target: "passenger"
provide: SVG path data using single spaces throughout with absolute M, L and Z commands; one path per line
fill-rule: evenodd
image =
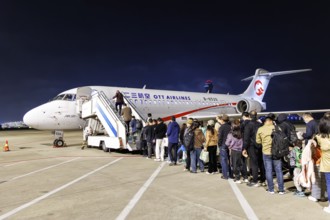
M 117 89 L 115 96 L 112 97 L 115 98 L 116 98 L 115 106 L 116 110 L 119 114 L 120 116 L 121 114 L 122 106 L 124 103 L 124 98 L 122 93 L 118 90 Z M 118 105 L 119 107 L 119 112 L 118 109 Z
M 136 120 L 134 115 L 133 114 L 131 121 L 130 120 L 130 125 L 131 133 L 134 134 L 137 130 L 136 124 L 137 120 Z
M 311 190 L 311 185 L 315 183 L 315 177 L 313 160 L 312 153 L 312 149 L 315 148 L 311 146 L 314 145 L 315 140 L 314 142 L 312 139 L 308 141 L 307 145 L 303 148 L 301 158 L 302 169 L 300 174 L 299 177 L 299 183 L 304 187 L 310 190 Z
M 221 123 L 220 122 L 221 116 L 217 116 L 216 118 L 216 122 L 214 127 L 217 132 L 219 132 L 219 128 L 221 127 Z
M 136 124 L 137 126 L 137 119 L 136 121 L 135 116 L 132 116 L 132 118 L 129 124 L 131 131 L 131 135 L 133 140 L 133 144 L 137 143 L 136 142 L 137 133 L 137 129 Z
M 194 150 L 191 151 L 191 171 L 192 173 L 196 173 L 197 171 L 197 164 L 199 164 L 199 168 L 201 172 L 204 172 L 204 163 L 200 158 L 201 151 L 203 150 L 203 145 L 205 141 L 205 137 L 202 131 L 199 127 L 199 122 L 193 122 L 194 134 Z
M 218 133 L 214 128 L 214 120 L 213 123 L 211 122 L 208 123 L 206 133 L 206 142 L 204 147 L 204 151 L 208 151 L 209 153 L 209 158 L 208 171 L 205 173 L 208 174 L 216 174 L 217 170 L 217 166 L 216 155 L 218 139 Z
M 202 131 L 204 135 L 205 137 L 206 135 L 206 127 L 208 126 L 204 126 L 204 125 L 203 121 L 200 121 L 200 128 Z
M 272 157 L 271 153 L 272 141 L 272 137 L 271 137 L 273 130 L 275 130 L 274 122 L 275 118 L 275 114 L 269 113 L 265 118 L 265 120 L 264 125 L 259 128 L 257 132 L 256 139 L 257 143 L 262 145 L 263 159 L 265 168 L 267 184 L 268 186 L 268 191 L 270 194 L 274 194 L 273 171 L 273 165 L 274 167 L 278 184 L 279 193 L 280 195 L 285 194 L 284 187 L 283 175 L 282 170 L 282 166 L 281 159 L 276 159 Z
M 218 139 L 218 146 L 220 146 L 220 161 L 222 169 L 222 174 L 221 178 L 224 179 L 232 178 L 233 177 L 231 168 L 230 164 L 229 155 L 229 150 L 225 143 L 228 135 L 231 130 L 231 127 L 228 115 L 225 115 L 225 114 L 221 116 L 220 120 L 221 126 L 219 130 Z
M 296 190 L 294 193 L 294 195 L 301 197 L 305 197 L 305 194 L 299 180 L 299 177 L 301 173 L 302 167 L 301 163 L 302 147 L 302 140 L 298 141 L 296 146 L 289 148 L 293 148 L 290 150 L 289 157 L 289 162 L 291 167 L 294 168 L 293 171 L 293 181 L 296 188 Z
M 258 128 L 262 125 L 262 124 L 257 121 L 257 113 L 256 111 L 252 111 L 247 115 L 243 115 L 243 119 L 247 122 L 244 127 L 243 148 L 243 154 L 245 150 L 246 151 L 247 151 L 250 161 L 251 169 L 252 173 L 252 177 L 251 181 L 246 185 L 248 186 L 252 186 L 257 187 L 261 185 L 258 181 L 258 175 L 260 171 L 260 181 L 262 185 L 264 185 L 265 179 L 265 171 L 262 156 L 262 150 L 261 145 L 256 143 L 256 136 Z
M 284 133 L 286 136 L 290 141 L 290 149 L 294 149 L 293 148 L 295 145 L 294 141 L 297 141 L 295 140 L 291 140 L 291 132 L 296 132 L 296 128 L 295 127 L 292 123 L 287 120 L 288 114 L 282 113 L 278 115 L 277 119 L 277 123 L 280 128 Z M 288 179 L 292 179 L 293 175 L 293 172 L 294 168 L 291 168 L 290 164 L 285 162 L 286 161 L 281 161 L 284 163 L 284 167 L 288 168 L 289 170 L 289 171 L 284 177 Z
M 143 126 L 143 123 L 141 119 L 136 119 L 136 129 L 138 132 L 142 130 Z
M 317 132 L 318 134 L 318 125 L 316 121 L 314 119 L 311 113 L 304 113 L 302 116 L 304 121 L 306 124 L 306 133 L 303 133 L 302 136 L 304 137 L 305 141 L 305 145 L 307 145 L 308 140 L 313 138 L 313 137 Z
M 166 137 L 167 126 L 163 121 L 161 118 L 159 118 L 157 119 L 158 123 L 155 128 L 155 137 L 156 141 L 155 152 L 156 157 L 155 161 L 164 161 L 164 152 L 163 139 L 164 138 Z
M 123 104 L 124 108 L 122 109 L 122 113 L 121 113 L 126 124 L 126 133 L 128 134 L 130 131 L 130 122 L 132 118 L 132 111 L 130 107 L 126 105 L 128 104 L 125 103 Z
M 179 137 L 180 141 L 180 144 L 183 144 L 183 141 L 184 133 L 187 127 L 187 124 L 185 123 L 183 123 L 180 129 L 180 133 Z
M 171 121 L 168 126 L 166 134 L 167 134 L 169 143 L 168 149 L 168 153 L 171 163 L 168 165 L 172 166 L 177 164 L 177 154 L 178 142 L 179 138 L 180 128 L 177 122 L 176 121 L 175 116 L 171 116 Z
M 154 138 L 152 142 L 152 154 L 155 155 L 156 147 L 155 148 L 156 143 L 156 139 L 154 135 Z M 151 125 L 153 129 L 153 132 L 155 132 L 155 129 L 157 125 L 158 124 L 156 119 L 152 119 L 152 125 Z
M 241 130 L 240 125 L 236 123 L 237 124 L 233 123 L 232 128 L 228 135 L 226 139 L 225 145 L 228 146 L 231 160 L 231 163 L 233 167 L 233 173 L 235 178 L 234 182 L 239 184 L 241 183 L 240 179 L 240 175 L 241 173 L 245 182 L 245 179 L 247 183 L 247 173 L 242 172 L 243 168 L 242 167 L 242 154 L 243 142 Z
M 243 163 L 245 163 L 246 171 L 247 175 L 252 175 L 251 167 L 250 164 L 250 158 L 248 158 L 248 154 L 246 148 L 246 146 L 244 144 L 244 130 L 247 124 L 251 121 L 250 114 L 247 112 L 243 112 L 242 115 L 240 123 L 240 126 L 243 139 L 243 146 L 242 151 L 243 159 Z M 249 167 L 246 166 L 248 164 Z
M 321 156 L 322 154 L 320 146 L 314 141 L 311 148 L 313 163 L 315 178 L 315 183 L 311 182 L 311 193 L 309 197 L 308 195 L 308 199 L 314 202 L 316 202 L 324 199 L 326 192 L 326 184 L 325 177 L 323 172 L 320 172 L 320 168 Z
M 177 160 L 178 164 L 179 162 L 180 157 L 181 159 L 182 164 L 183 162 L 186 163 L 187 153 L 185 148 L 184 146 L 184 150 L 178 150 L 177 158 L 178 162 Z M 183 139 L 185 131 L 187 127 L 187 124 L 185 123 L 183 123 L 180 129 L 179 139 L 180 141 L 179 145 L 182 146 L 183 144 Z
M 147 159 L 151 159 L 152 157 L 152 153 L 154 137 L 154 128 L 152 124 L 153 124 L 153 120 L 151 119 L 149 119 L 148 124 L 146 127 L 145 133 L 146 137 L 147 147 L 148 155 Z
M 327 189 L 329 203 L 330 201 L 330 112 L 327 112 L 320 121 L 319 126 L 319 133 L 320 134 L 316 135 L 316 140 L 317 142 L 320 146 L 322 154 L 321 156 L 320 167 L 320 172 L 323 172 L 325 176 Z M 330 204 L 322 210 L 326 211 L 324 212 L 330 213 Z
M 243 177 L 243 181 L 246 183 L 248 183 L 248 175 L 249 177 L 247 170 L 247 154 L 245 150 L 243 153 L 243 149 L 242 147 L 241 154 L 241 161 L 240 171 Z M 244 123 L 244 120 L 240 119 L 234 119 L 232 123 L 231 124 L 231 130 L 232 132 L 232 128 L 237 126 L 238 127 L 239 127 L 241 133 L 241 137 L 243 137 L 243 133 L 244 133 L 242 126 L 245 126 L 241 124 L 241 122 Z M 233 168 L 233 166 L 231 162 L 233 161 L 230 159 L 229 163 Z M 231 156 L 229 153 L 229 158 L 231 158 Z M 243 139 L 242 140 L 243 142 Z
M 148 153 L 147 155 L 147 151 L 148 147 L 147 149 L 146 133 L 147 127 L 149 126 L 147 121 L 146 126 L 143 127 L 141 131 L 140 140 L 141 140 L 140 144 L 141 152 L 143 156 L 143 157 L 147 157 Z
M 88 138 L 91 134 L 92 136 L 92 128 L 90 126 L 86 126 L 83 132 L 83 144 L 81 148 L 83 150 L 88 144 Z
M 190 171 L 191 161 L 191 156 L 190 158 L 191 154 L 190 156 L 191 147 L 190 146 L 186 146 L 185 142 L 184 145 L 186 150 L 186 154 L 187 156 L 185 162 L 186 160 L 184 171 Z M 187 127 L 184 133 L 184 138 L 182 139 L 185 139 L 186 134 L 189 132 L 193 132 L 192 129 L 193 119 L 191 118 L 189 118 L 187 122 L 186 121 Z

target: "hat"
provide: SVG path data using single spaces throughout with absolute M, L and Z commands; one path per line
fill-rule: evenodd
M 214 119 L 213 121 L 212 119 L 208 121 L 207 124 L 207 125 L 214 126 L 215 124 Z
M 193 120 L 192 119 L 188 119 L 186 123 L 192 125 L 193 124 Z
M 282 113 L 277 116 L 277 120 L 280 124 L 281 123 L 287 120 L 288 114 L 284 113 Z
M 272 120 L 273 121 L 274 121 L 276 116 L 274 115 L 276 114 L 270 113 L 266 115 L 265 118 L 266 120 L 267 118 Z

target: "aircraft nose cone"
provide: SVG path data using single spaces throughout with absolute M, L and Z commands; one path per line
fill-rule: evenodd
M 29 111 L 24 115 L 23 119 L 24 123 L 30 127 L 35 128 L 39 127 L 38 126 L 38 116 L 36 115 L 36 111 L 33 109 Z

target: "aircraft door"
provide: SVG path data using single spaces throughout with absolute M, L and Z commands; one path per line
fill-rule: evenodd
M 76 102 L 76 112 L 79 114 L 81 114 L 82 110 L 82 104 L 86 101 L 91 99 L 92 89 L 89 87 L 79 87 L 78 89 L 77 87 Z

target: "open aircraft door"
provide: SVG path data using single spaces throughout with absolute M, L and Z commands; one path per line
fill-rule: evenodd
M 82 104 L 86 101 L 90 100 L 91 99 L 92 89 L 89 87 L 79 87 L 78 89 L 77 87 L 76 100 L 76 109 L 77 113 L 81 115 L 82 111 Z

